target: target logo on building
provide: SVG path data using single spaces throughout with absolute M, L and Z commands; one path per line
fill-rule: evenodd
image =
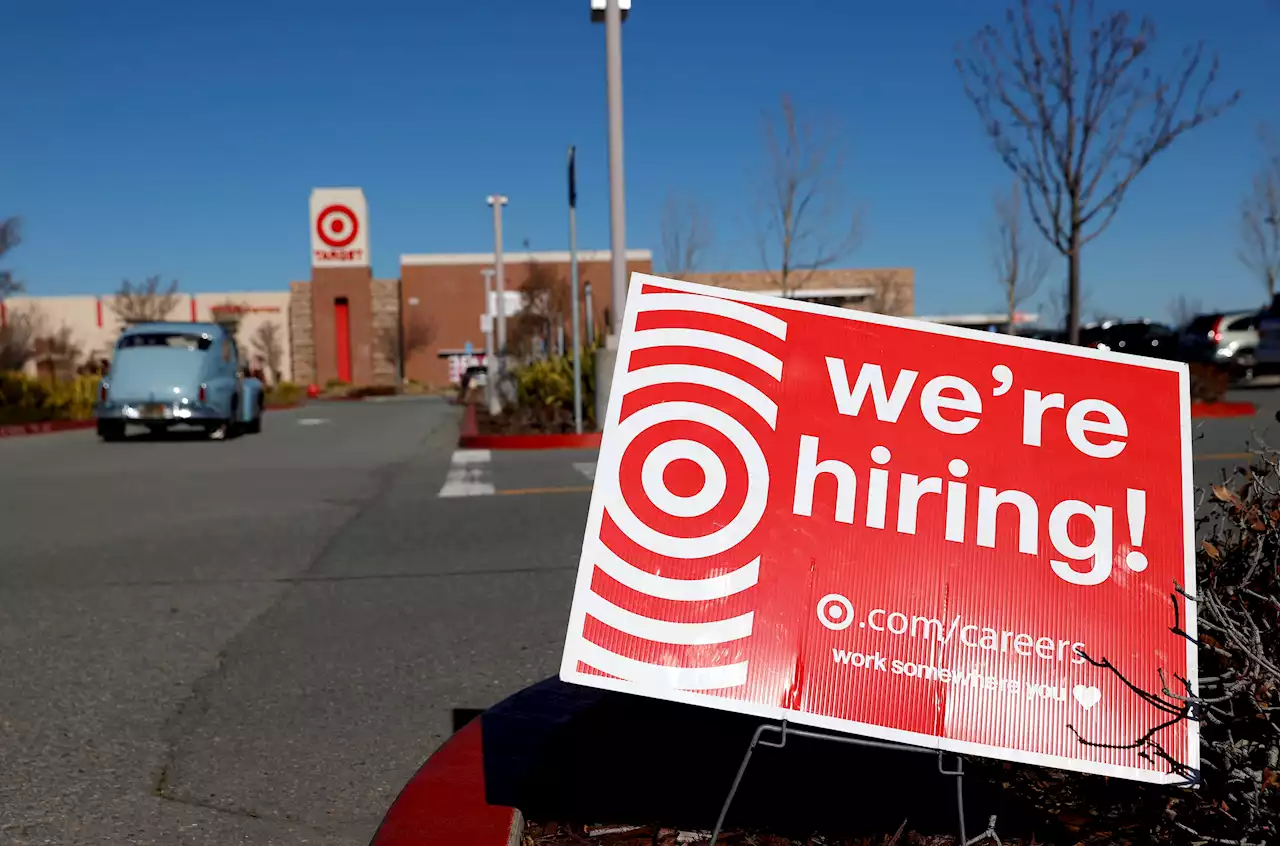
M 338 266 L 363 266 L 369 263 L 367 232 L 367 205 L 361 189 L 317 189 L 312 192 L 311 205 L 313 267 Z
M 346 247 L 354 241 L 359 232 L 359 221 L 352 210 L 345 205 L 335 204 L 326 208 L 321 212 L 317 221 L 317 231 L 321 240 L 331 247 L 338 248 Z

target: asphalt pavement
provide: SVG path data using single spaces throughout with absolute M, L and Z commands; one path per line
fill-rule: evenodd
M 372 403 L 320 403 L 267 415 L 263 434 L 216 443 L 188 437 L 103 444 L 86 431 L 0 441 L 0 844 L 365 844 L 402 786 L 451 731 L 454 709 L 481 709 L 556 672 L 595 462 L 594 451 L 493 452 L 456 450 L 458 409 L 430 399 Z M 1261 440 L 1280 444 L 1280 390 L 1235 392 L 1261 407 L 1256 417 L 1194 422 L 1197 484 L 1219 481 Z
M 561 460 L 570 490 L 561 496 L 508 494 L 482 499 L 440 498 L 456 438 L 457 410 L 439 400 L 325 404 L 268 414 L 263 434 L 221 442 L 136 439 L 108 445 L 83 432 L 0 440 L 0 768 L 0 842 L 18 844 L 366 844 L 398 791 L 451 730 L 453 709 L 480 709 L 556 672 L 587 500 L 582 475 Z M 511 481 L 530 489 L 555 486 L 555 474 L 522 473 L 517 460 Z

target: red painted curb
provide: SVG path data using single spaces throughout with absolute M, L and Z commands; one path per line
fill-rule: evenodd
M 376 846 L 506 846 L 519 842 L 523 832 L 523 818 L 516 809 L 488 804 L 486 800 L 481 720 L 477 718 L 467 724 L 430 757 L 402 790 L 384 817 L 370 844 Z
M 568 434 L 488 435 L 478 434 L 477 413 L 474 405 L 466 405 L 460 427 L 459 447 L 471 449 L 522 450 L 549 449 L 595 449 L 601 446 L 601 433 Z
M 97 422 L 93 420 L 57 420 L 41 422 L 0 426 L 0 438 L 53 433 L 63 431 L 93 428 Z
M 462 436 L 459 440 L 459 447 L 464 448 L 500 450 L 573 449 L 599 448 L 601 443 L 601 435 L 596 432 L 581 435 L 573 434 L 521 435 L 486 435 Z
M 1256 404 L 1248 402 L 1216 402 L 1212 403 L 1192 402 L 1191 407 L 1191 415 L 1192 419 L 1201 418 L 1224 418 L 1246 416 L 1253 416 L 1257 410 Z

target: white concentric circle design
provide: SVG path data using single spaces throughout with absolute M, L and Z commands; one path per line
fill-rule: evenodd
M 720 502 L 727 488 L 727 475 L 723 463 L 711 448 L 699 442 L 683 439 L 662 443 L 651 452 L 643 464 L 642 475 L 643 490 L 653 504 L 662 511 L 673 516 L 690 518 L 705 515 Z M 704 474 L 704 485 L 698 493 L 686 496 L 673 493 L 666 485 L 664 474 L 669 464 L 679 460 L 690 460 L 697 464 Z
M 848 628 L 853 623 L 854 611 L 853 606 L 849 599 L 839 594 L 829 594 L 820 599 L 817 605 L 817 615 L 821 624 L 828 629 L 838 631 Z
M 648 406 L 633 413 L 619 424 L 614 434 L 615 448 L 606 456 L 602 453 L 597 472 L 597 485 L 603 485 L 604 502 L 612 519 L 629 539 L 651 552 L 676 559 L 689 560 L 717 555 L 731 549 L 747 537 L 758 525 L 767 507 L 769 484 L 769 469 L 767 460 L 756 440 L 743 425 L 727 413 L 712 407 L 687 401 L 671 401 Z M 619 487 L 619 471 L 622 458 L 628 448 L 640 434 L 659 424 L 678 421 L 694 422 L 713 428 L 730 440 L 743 460 L 747 474 L 747 493 L 742 507 L 728 523 L 708 535 L 689 537 L 668 535 L 647 525 L 632 511 Z M 655 505 L 673 516 L 681 516 L 667 510 L 656 500 Z M 717 458 L 716 464 L 723 472 L 723 464 Z M 650 485 L 644 485 L 646 496 L 649 492 Z M 681 502 L 688 509 L 688 498 Z

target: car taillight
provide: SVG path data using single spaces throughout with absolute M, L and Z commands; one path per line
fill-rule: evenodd
M 200 384 L 198 392 L 198 401 L 201 403 L 205 403 L 207 398 L 207 386 L 204 384 Z
M 1215 343 L 1221 342 L 1222 338 L 1222 328 L 1223 318 L 1219 318 L 1215 323 L 1212 332 L 1212 337 Z

